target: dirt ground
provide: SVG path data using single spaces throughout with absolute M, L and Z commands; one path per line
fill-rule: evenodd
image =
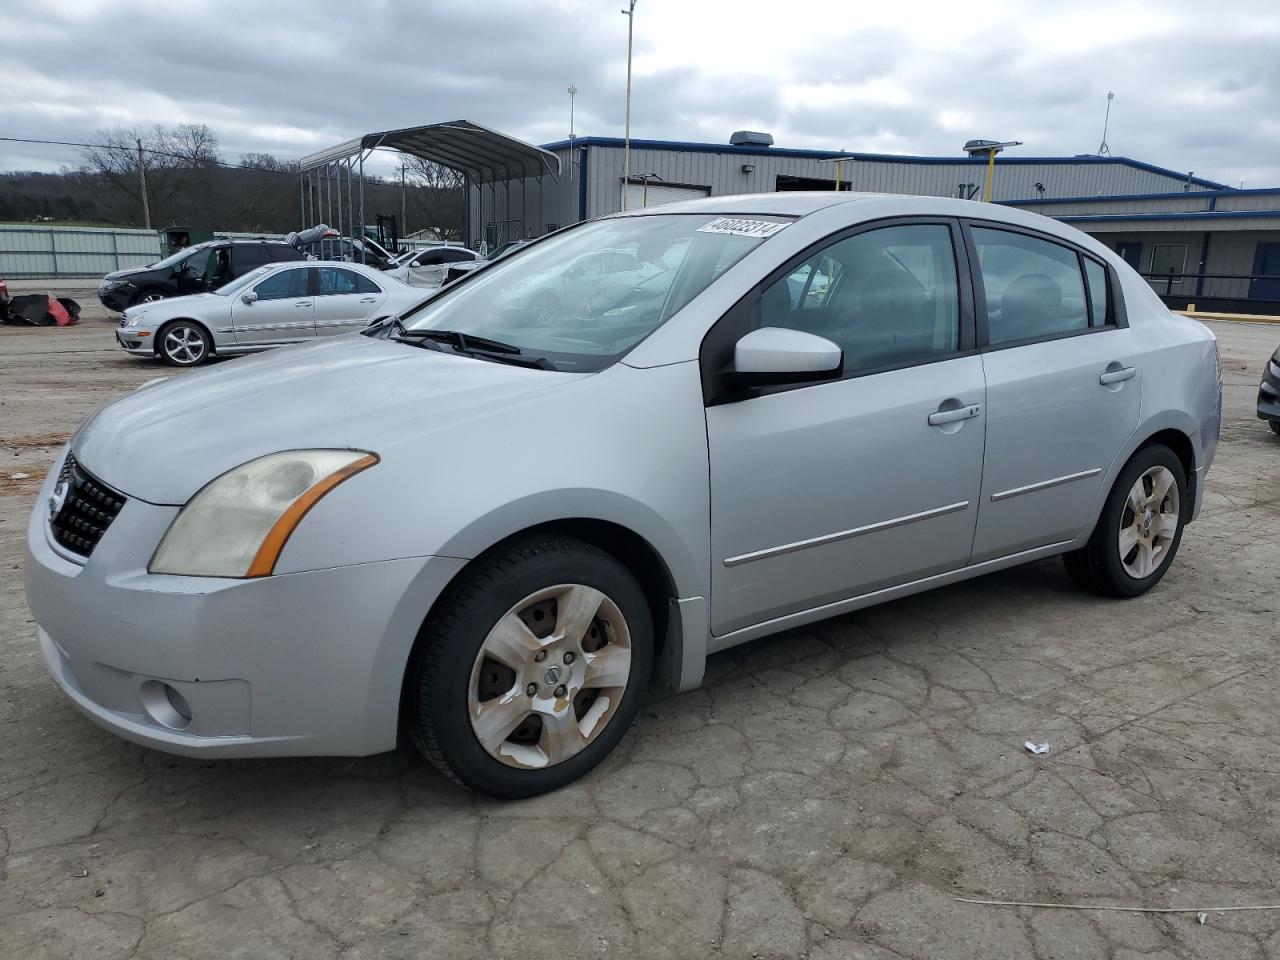
M 1213 324 L 1223 346 L 1226 420 L 1202 520 L 1188 528 L 1174 567 L 1156 591 L 1132 602 L 1105 602 L 1073 590 L 1057 562 L 1044 562 L 882 606 L 714 656 L 704 689 L 650 706 L 616 754 L 582 783 L 531 802 L 503 804 L 476 799 L 445 782 L 407 750 L 361 760 L 198 762 L 147 751 L 103 733 L 78 714 L 46 675 L 21 587 L 22 538 L 39 480 L 63 440 L 95 407 L 168 370 L 117 351 L 105 313 L 84 290 L 85 321 L 76 329 L 0 329 L 0 776 L 0 957 L 7 958 L 575 958 L 580 957 L 887 958 L 1280 958 L 1280 912 L 1149 913 L 1017 908 L 960 903 L 955 897 L 1162 907 L 1280 904 L 1280 667 L 1277 663 L 1280 551 L 1280 442 L 1252 413 L 1260 369 L 1280 338 L 1280 327 Z M 1023 750 L 1029 737 L 1052 745 L 1044 757 Z

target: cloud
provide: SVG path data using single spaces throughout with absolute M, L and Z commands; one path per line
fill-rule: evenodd
M 1235 184 L 1280 185 L 1280 122 L 1272 118 L 1280 90 L 1280 7 L 1258 0 L 1234 0 L 1229 10 L 1189 0 L 1077 0 L 1068 6 L 994 0 L 975 8 L 930 0 L 890 5 L 787 4 L 749 0 L 640 0 L 636 13 L 633 137 L 723 141 L 737 128 L 770 130 L 781 145 L 957 156 L 964 140 L 984 136 L 1024 140 L 1023 155 L 1067 155 L 1097 150 L 1108 89 L 1116 92 L 1108 138 L 1112 152 Z M 313 1 L 304 5 L 263 0 L 189 0 L 181 4 L 8 1 L 0 11 L 0 30 L 13 46 L 39 52 L 8 62 L 0 125 L 17 136 L 80 141 L 107 127 L 202 121 L 218 131 L 226 158 L 257 150 L 290 159 L 364 132 L 465 117 L 540 143 L 568 134 L 568 82 L 577 83 L 577 133 L 620 136 L 623 124 L 626 22 L 616 0 L 462 3 Z M 0 154 L 0 168 L 51 168 L 79 162 L 76 149 L 9 145 Z

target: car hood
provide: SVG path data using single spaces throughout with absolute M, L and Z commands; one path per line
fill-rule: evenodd
M 219 308 L 229 308 L 231 299 L 214 293 L 204 292 L 202 293 L 175 297 L 129 307 L 125 312 L 129 319 L 142 318 L 153 324 L 165 320 L 177 317 L 201 320 L 205 320 Z
M 126 280 L 134 277 L 153 272 L 154 265 L 145 266 L 125 269 L 112 272 L 107 274 L 103 277 L 103 281 Z
M 84 468 L 124 494 L 156 504 L 182 504 L 213 478 L 254 458 L 282 450 L 312 448 L 348 448 L 368 450 L 392 460 L 405 445 L 420 445 L 426 436 L 447 430 L 462 432 L 477 418 L 498 415 L 533 396 L 590 376 L 510 366 L 353 334 L 239 359 L 141 388 L 95 413 L 72 440 L 72 450 Z

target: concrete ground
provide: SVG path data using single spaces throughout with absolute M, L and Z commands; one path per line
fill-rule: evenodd
M 1213 325 L 1223 344 L 1226 422 L 1201 521 L 1188 528 L 1173 570 L 1151 595 L 1129 602 L 1106 602 L 1074 590 L 1056 562 L 1044 562 L 834 620 L 713 657 L 704 689 L 649 707 L 616 754 L 581 784 L 531 802 L 500 804 L 463 794 L 405 750 L 361 760 L 197 762 L 143 750 L 100 731 L 79 715 L 46 677 L 21 589 L 21 542 L 38 481 L 65 436 L 95 407 L 168 370 L 124 356 L 112 346 L 110 322 L 91 306 L 77 329 L 0 329 L 0 604 L 0 958 L 578 958 L 1029 958 L 1280 957 L 1280 912 L 1139 913 L 1015 908 L 958 903 L 956 897 L 1164 907 L 1280 904 L 1280 667 L 1277 663 L 1280 542 L 1280 440 L 1252 416 L 1257 380 L 1280 330 L 1240 324 Z M 1027 738 L 1051 743 L 1044 757 L 1023 750 Z

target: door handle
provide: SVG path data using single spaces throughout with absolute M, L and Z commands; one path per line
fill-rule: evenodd
M 928 416 L 928 424 L 933 427 L 974 418 L 980 415 L 981 407 L 978 403 L 952 409 L 936 411 Z
M 1109 365 L 1108 369 L 1099 376 L 1099 383 L 1102 385 L 1108 385 L 1125 381 L 1132 379 L 1136 374 L 1136 368 L 1132 366 L 1126 367 L 1118 367 L 1118 365 Z

